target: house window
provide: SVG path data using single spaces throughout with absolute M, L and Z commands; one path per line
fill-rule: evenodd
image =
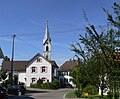
M 36 73 L 37 71 L 37 67 L 32 67 L 31 70 L 32 73 Z
M 37 58 L 37 62 L 42 62 L 42 59 L 41 58 Z
M 45 82 L 45 77 L 44 78 L 43 76 L 42 81 Z
M 37 78 L 32 78 L 32 83 L 35 83 L 36 79 Z
M 42 74 L 43 73 L 47 73 L 47 67 L 46 66 L 42 66 L 41 69 Z
M 63 72 L 64 76 L 68 76 L 68 72 L 64 72 L 64 74 Z
M 45 67 L 42 67 L 42 72 L 45 72 Z

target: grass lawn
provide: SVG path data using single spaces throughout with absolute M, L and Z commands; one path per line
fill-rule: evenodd
M 77 98 L 76 93 L 75 95 L 75 91 L 69 93 L 67 93 L 65 97 L 66 98 Z
M 88 98 L 85 98 L 83 95 L 81 98 L 77 98 L 76 93 L 75 95 L 75 91 L 69 93 L 67 93 L 65 97 L 66 98 L 71 98 L 76 99 L 74 98 L 81 99 L 101 99 L 99 95 L 96 95 L 92 96 L 94 95 L 89 95 Z M 106 98 L 105 97 L 105 99 L 106 99 Z

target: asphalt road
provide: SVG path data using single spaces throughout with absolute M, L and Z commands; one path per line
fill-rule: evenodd
M 64 95 L 69 92 L 74 90 L 75 89 L 65 88 L 57 90 L 46 90 L 40 89 L 28 88 L 28 91 L 25 95 L 21 96 L 14 96 L 10 95 L 12 96 L 8 96 L 4 99 L 64 99 Z

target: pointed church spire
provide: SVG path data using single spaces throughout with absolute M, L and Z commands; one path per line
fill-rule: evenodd
M 46 28 L 44 37 L 43 42 L 44 52 L 43 50 L 43 55 L 46 59 L 51 60 L 51 40 L 48 27 L 48 18 L 46 21 Z
M 47 40 L 52 40 L 50 38 L 48 26 L 48 17 L 46 20 L 46 26 L 45 33 L 43 41 L 43 46 Z

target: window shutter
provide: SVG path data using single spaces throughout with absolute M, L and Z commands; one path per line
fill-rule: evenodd
M 45 71 L 47 74 L 48 69 L 49 68 L 45 67 Z
M 35 78 L 36 83 L 37 82 L 37 78 Z
M 30 67 L 30 73 L 32 73 L 32 67 Z
M 42 72 L 42 67 L 40 67 L 40 72 Z
M 37 74 L 37 67 L 35 67 L 35 71 Z

